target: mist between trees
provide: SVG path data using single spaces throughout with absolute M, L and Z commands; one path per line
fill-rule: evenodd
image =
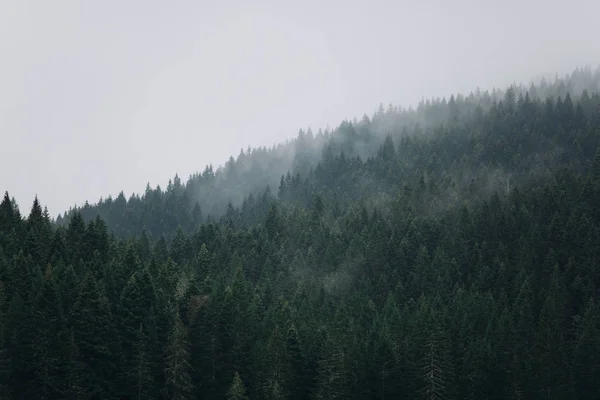
M 408 398 L 416 399 L 596 398 L 600 396 L 599 240 L 600 156 L 600 72 L 585 67 L 555 81 L 424 101 L 414 109 L 389 107 L 359 121 L 345 121 L 333 132 L 301 132 L 295 140 L 269 148 L 249 149 L 216 170 L 209 167 L 184 183 L 176 176 L 164 191 L 159 187 L 126 199 L 124 194 L 75 208 L 53 221 L 36 198 L 26 219 L 7 193 L 0 206 L 0 398 L 177 399 L 207 398 L 258 399 Z

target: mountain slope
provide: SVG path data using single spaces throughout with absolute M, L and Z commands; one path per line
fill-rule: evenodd
M 517 167 L 530 174 L 541 174 L 548 165 L 552 168 L 564 150 L 571 147 L 572 133 L 568 132 L 561 137 L 555 136 L 553 124 L 564 117 L 567 125 L 572 119 L 583 125 L 563 128 L 589 131 L 588 121 L 593 127 L 598 117 L 598 91 L 600 87 L 600 70 L 585 68 L 550 84 L 543 81 L 535 87 L 513 86 L 504 91 L 495 90 L 491 93 L 478 91 L 469 95 L 421 102 L 415 111 L 389 107 L 387 111 L 382 108 L 371 118 L 365 117 L 359 122 L 343 122 L 334 132 L 301 132 L 295 140 L 268 149 L 262 148 L 241 152 L 237 159 L 231 157 L 224 167 L 216 170 L 209 166 L 201 173 L 191 176 L 185 185 L 177 175 L 165 189 L 147 187 L 144 193 L 127 198 L 122 192 L 115 198 L 108 197 L 95 205 L 86 204 L 80 208 L 74 208 L 56 220 L 61 225 L 67 224 L 72 214 L 79 211 L 87 222 L 100 215 L 118 236 L 127 237 L 138 234 L 144 229 L 155 237 L 175 231 L 179 225 L 186 231 L 192 231 L 208 217 L 218 218 L 227 212 L 229 202 L 234 207 L 240 207 L 248 196 L 260 197 L 268 186 L 276 196 L 283 175 L 286 182 L 310 179 L 318 174 L 318 163 L 343 153 L 348 160 L 358 156 L 364 161 L 377 155 L 387 136 L 391 136 L 402 160 L 396 185 L 406 176 L 419 176 L 431 168 L 441 168 L 451 174 L 455 184 L 462 185 L 477 174 L 493 173 L 508 176 Z M 589 132 L 578 138 L 578 145 L 588 158 L 595 147 Z M 515 110 L 519 110 L 514 120 L 502 121 Z M 390 180 L 376 184 L 387 186 Z M 479 169 L 487 166 L 486 173 Z M 507 150 L 515 160 L 509 159 Z
M 459 113 L 442 124 L 407 124 L 380 135 L 377 116 L 360 124 L 346 123 L 328 137 L 318 158 L 303 172 L 279 175 L 277 188 L 243 196 L 240 207 L 226 207 L 219 219 L 201 217 L 179 230 L 161 224 L 152 230 L 147 221 L 165 220 L 168 211 L 185 222 L 189 219 L 179 208 L 189 187 L 175 182 L 167 192 L 104 207 L 109 222 L 72 210 L 64 226 L 53 224 L 36 199 L 26 220 L 21 217 L 7 193 L 0 205 L 0 396 L 18 399 L 41 398 L 250 398 L 254 399 L 393 398 L 417 399 L 596 398 L 600 396 L 600 318 L 600 246 L 600 94 L 540 98 L 508 92 L 499 101 L 477 111 Z

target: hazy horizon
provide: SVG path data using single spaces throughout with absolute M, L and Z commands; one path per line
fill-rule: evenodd
M 210 164 L 217 166 L 247 147 L 269 146 L 297 136 L 299 129 L 335 127 L 343 120 L 374 113 L 379 104 L 414 105 L 421 99 L 504 87 L 514 82 L 527 83 L 541 76 L 563 75 L 582 65 L 600 65 L 599 29 L 593 22 L 600 8 L 594 1 L 574 1 L 567 7 L 538 1 L 520 2 L 464 1 L 453 2 L 429 1 L 415 5 L 408 2 L 304 2 L 300 5 L 263 1 L 248 4 L 237 2 L 180 1 L 169 4 L 153 1 L 85 3 L 4 0 L 0 6 L 0 46 L 3 56 L 0 72 L 0 172 L 0 189 L 13 195 L 26 214 L 36 193 L 53 217 L 75 205 L 124 191 L 126 195 L 142 192 L 147 182 L 163 187 L 177 172 L 182 179 Z

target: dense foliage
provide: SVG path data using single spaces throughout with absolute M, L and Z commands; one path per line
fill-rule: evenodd
M 72 210 L 55 225 L 36 198 L 26 219 L 7 193 L 0 205 L 0 399 L 368 399 L 372 398 L 441 399 L 587 399 L 600 397 L 600 98 L 600 73 L 583 70 L 551 85 L 469 96 L 424 103 L 416 110 L 383 109 L 372 118 L 344 123 L 334 132 L 314 136 L 302 133 L 293 143 L 244 154 L 214 174 L 210 168 L 184 185 L 176 178 L 165 191 L 148 189 L 144 196 L 119 197 Z M 212 204 L 202 193 L 211 182 L 223 209 L 203 215 L 204 206 Z M 272 174 L 260 181 L 260 171 L 237 167 L 259 164 Z

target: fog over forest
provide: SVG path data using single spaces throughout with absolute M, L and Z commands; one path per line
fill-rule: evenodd
M 241 2 L 176 1 L 30 2 L 0 1 L 0 238 L 0 400 L 319 400 L 600 399 L 600 49 L 597 1 L 575 0 L 569 3 L 501 1 L 341 2 L 287 4 L 268 0 Z
M 371 116 L 364 114 L 362 118 L 344 121 L 333 130 L 300 130 L 296 138 L 268 147 L 241 149 L 237 157 L 230 156 L 225 164 L 216 168 L 211 165 L 185 179 L 176 174 L 165 187 L 147 185 L 144 191 L 127 197 L 122 191 L 116 196 L 102 197 L 98 203 L 91 201 L 58 216 L 58 224 L 67 224 L 72 213 L 79 213 L 89 222 L 99 215 L 120 235 L 129 236 L 144 229 L 155 235 L 173 233 L 179 227 L 194 229 L 199 221 L 209 221 L 232 213 L 234 208 L 244 209 L 248 203 L 265 196 L 279 196 L 282 189 L 293 180 L 298 182 L 315 179 L 329 159 L 341 156 L 361 163 L 381 155 L 384 146 L 393 147 L 388 141 L 399 143 L 401 151 L 414 152 L 409 148 L 402 150 L 404 141 L 409 138 L 431 145 L 444 136 L 442 132 L 479 120 L 498 107 L 521 107 L 523 102 L 535 102 L 540 107 L 546 100 L 554 98 L 580 102 L 587 113 L 594 114 L 590 93 L 600 92 L 600 66 L 593 68 L 589 67 L 576 68 L 572 73 L 549 80 L 543 78 L 529 85 L 513 84 L 504 89 L 478 90 L 442 98 L 423 99 L 414 107 L 380 106 Z M 491 151 L 475 135 L 467 147 L 457 147 L 453 141 L 451 147 L 438 149 L 446 154 L 453 149 L 459 153 L 453 156 L 460 164 L 445 167 L 454 169 L 451 176 L 458 185 L 466 187 L 476 178 L 479 184 L 475 199 L 486 199 L 496 191 L 504 192 L 513 187 L 532 183 L 548 175 L 557 168 L 556 161 L 566 149 L 555 143 L 532 149 L 528 154 L 519 149 L 521 171 L 515 170 L 512 162 L 502 157 L 514 143 L 505 143 L 506 149 L 494 149 L 498 152 L 490 160 L 485 154 Z M 382 187 L 379 177 L 366 174 L 354 177 L 351 201 L 369 198 L 380 211 L 388 210 L 401 182 Z M 429 211 L 442 211 L 452 204 L 458 204 L 465 199 L 457 194 L 454 185 L 450 191 L 437 193 L 437 206 Z M 336 203 L 347 194 L 335 187 L 329 187 L 330 195 L 329 200 Z M 408 158 L 402 161 L 411 174 L 420 173 L 420 167 Z M 482 160 L 478 163 L 463 163 L 460 154 Z M 435 151 L 428 162 L 434 164 L 439 156 Z M 134 227 L 132 231 L 121 231 L 120 226 Z M 301 201 L 293 196 L 290 201 Z M 152 223 L 153 218 L 163 218 Z
M 600 68 L 582 67 L 559 79 L 428 100 L 412 108 L 382 106 L 371 116 L 344 122 L 330 131 L 301 131 L 294 140 L 271 147 L 243 151 L 221 168 L 208 168 L 184 181 L 176 174 L 164 188 L 147 186 L 145 192 L 128 198 L 122 193 L 74 208 L 54 221 L 35 196 L 28 213 L 6 192 L 0 204 L 0 399 L 266 399 L 322 400 L 327 399 L 584 399 L 600 397 L 600 272 L 598 268 L 600 233 Z
M 175 7 L 155 1 L 83 3 L 68 0 L 56 4 L 5 0 L 0 7 L 0 49 L 4 52 L 0 77 L 0 128 L 4 144 L 0 148 L 0 181 L 20 203 L 38 194 L 54 216 L 72 206 L 124 191 L 126 195 L 143 192 L 146 181 L 164 188 L 177 172 L 183 180 L 211 163 L 216 169 L 242 148 L 268 146 L 296 137 L 299 129 L 335 129 L 341 122 L 375 112 L 379 104 L 409 107 L 424 98 L 442 97 L 481 89 L 503 88 L 514 82 L 526 84 L 542 75 L 552 78 L 571 72 L 575 67 L 600 63 L 597 21 L 598 5 L 594 0 L 575 0 L 567 7 L 555 2 L 479 1 L 372 2 L 304 1 L 300 4 L 272 1 L 238 2 L 179 1 Z

